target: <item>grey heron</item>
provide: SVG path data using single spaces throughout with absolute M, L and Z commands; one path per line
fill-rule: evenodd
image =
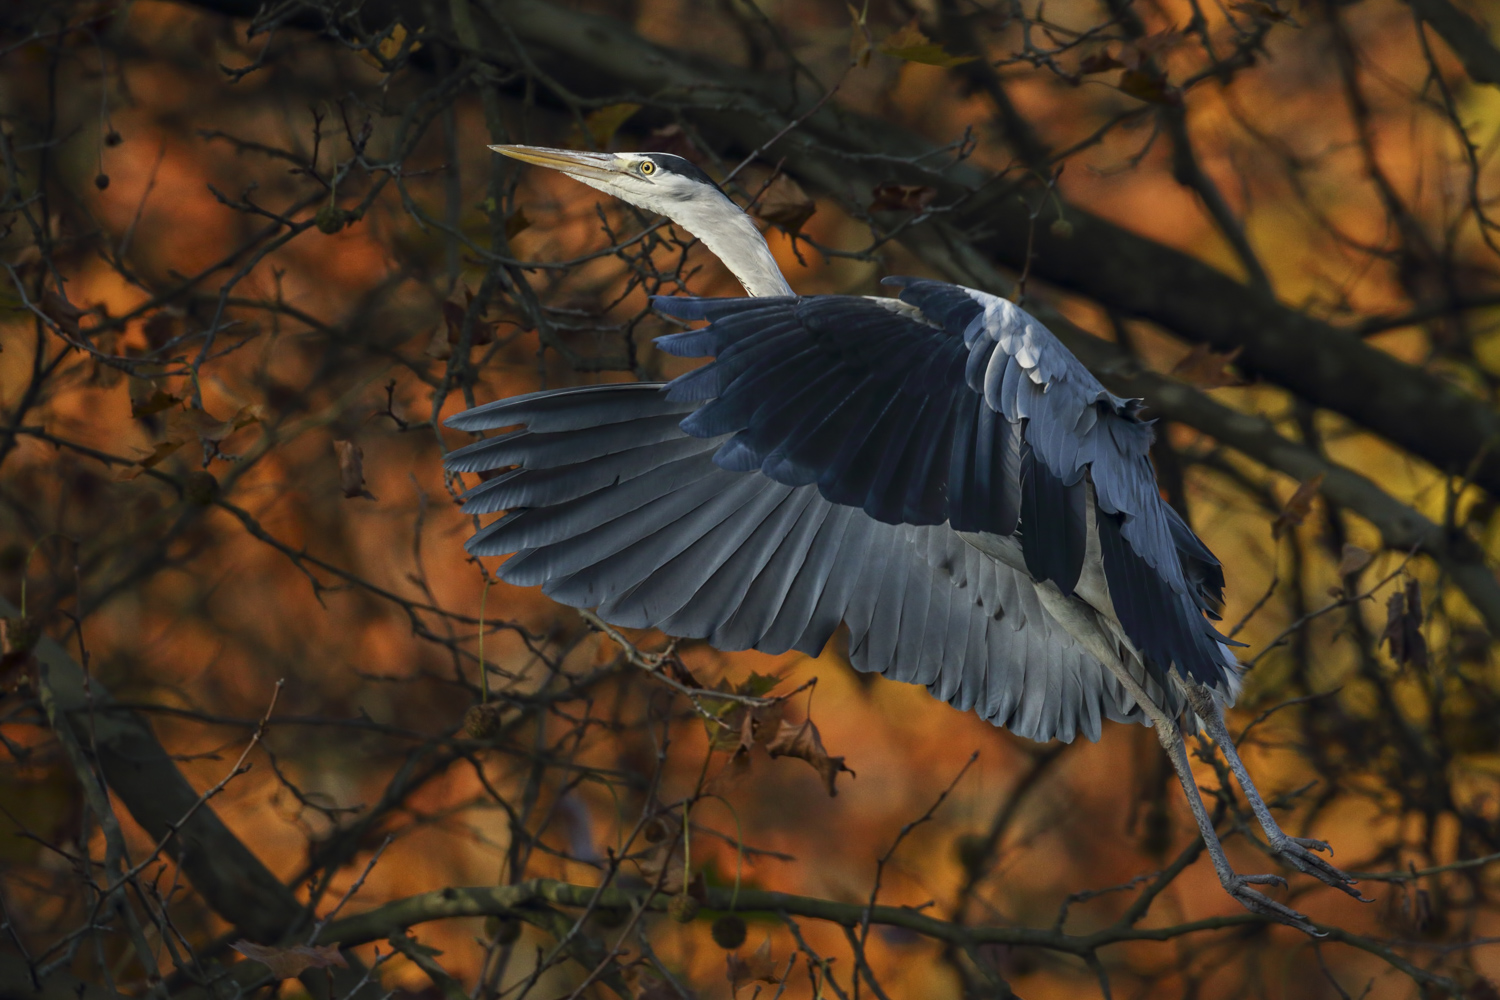
M 499 144 L 495 152 L 554 170 L 670 220 L 701 240 L 743 284 L 747 298 L 657 297 L 658 313 L 709 325 L 657 339 L 668 354 L 715 359 L 669 383 L 612 384 L 542 391 L 477 406 L 446 421 L 466 432 L 519 428 L 454 450 L 445 461 L 453 474 L 506 470 L 463 494 L 466 513 L 505 513 L 466 543 L 473 556 L 510 555 L 498 575 L 616 624 L 703 639 L 718 648 L 818 654 L 841 622 L 849 628 L 849 659 L 856 669 L 926 686 L 937 697 L 1033 740 L 1098 738 L 1104 719 L 1151 725 L 1169 755 L 1223 887 L 1250 911 L 1316 933 L 1304 916 L 1252 887 L 1287 884 L 1280 875 L 1238 875 L 1229 864 L 1189 767 L 1183 726 L 1201 726 L 1219 747 L 1275 854 L 1292 867 L 1360 899 L 1352 878 L 1316 853 L 1328 845 L 1284 833 L 1256 789 L 1223 720 L 1240 689 L 1240 666 L 1213 624 L 1222 608 L 1223 572 L 1219 561 L 1160 496 L 1148 453 L 1153 433 L 1138 401 L 1114 396 L 1037 320 L 1005 298 L 934 280 L 887 278 L 899 297 L 794 294 L 755 223 L 699 167 L 673 154 L 588 152 Z

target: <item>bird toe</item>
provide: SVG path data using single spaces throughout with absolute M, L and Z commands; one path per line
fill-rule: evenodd
M 1364 902 L 1371 901 L 1352 886 L 1358 883 L 1355 878 L 1312 851 L 1327 850 L 1329 845 L 1320 841 L 1287 836 L 1271 845 L 1276 855 L 1300 872 L 1313 876 L 1325 884 L 1338 889 L 1348 895 Z
M 1270 898 L 1251 886 L 1259 884 L 1287 884 L 1280 876 L 1254 875 L 1236 875 L 1224 886 L 1230 895 L 1250 912 L 1282 924 L 1296 928 L 1313 937 L 1324 937 L 1327 933 L 1320 930 L 1299 912 Z

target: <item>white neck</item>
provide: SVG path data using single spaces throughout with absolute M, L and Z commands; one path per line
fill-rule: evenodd
M 663 215 L 699 239 L 736 277 L 751 297 L 791 296 L 795 294 L 781 272 L 764 238 L 749 215 L 721 192 L 695 184 L 686 190 L 662 188 L 648 193 L 588 174 L 572 174 L 576 180 L 649 211 Z
M 736 277 L 751 297 L 790 296 L 795 294 L 781 272 L 763 236 L 751 217 L 721 193 L 717 199 L 701 199 L 673 204 L 665 214 L 674 222 L 698 238 Z

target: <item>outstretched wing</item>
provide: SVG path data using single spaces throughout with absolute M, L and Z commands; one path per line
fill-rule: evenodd
M 449 426 L 473 431 L 521 426 L 450 453 L 449 470 L 477 472 L 516 466 L 464 494 L 466 512 L 510 511 L 469 540 L 474 555 L 515 554 L 498 571 L 509 583 L 538 586 L 563 604 L 596 608 L 602 618 L 627 627 L 656 627 L 674 635 L 705 638 L 718 648 L 819 653 L 841 621 L 850 627 L 850 660 L 856 668 L 927 686 L 937 697 L 1035 740 L 1098 738 L 1102 719 L 1137 720 L 1141 712 L 1116 681 L 1046 614 L 1026 576 L 983 555 L 944 524 L 911 525 L 875 520 L 856 507 L 831 502 L 812 484 L 786 484 L 756 472 L 732 472 L 713 460 L 726 438 L 689 436 L 678 425 L 701 404 L 671 399 L 660 384 L 635 383 L 536 393 L 475 408 L 448 420 Z
M 1218 562 L 1161 499 L 1149 459 L 1151 427 L 1136 418 L 1136 403 L 1110 394 L 1038 321 L 1005 299 L 946 283 L 911 279 L 887 279 L 904 287 L 899 302 L 852 296 L 745 299 L 657 298 L 657 310 L 680 319 L 712 321 L 704 328 L 657 339 L 667 352 L 716 360 L 670 383 L 669 400 L 704 404 L 682 420 L 683 430 L 702 439 L 723 439 L 712 459 L 724 470 L 758 472 L 786 486 L 813 485 L 831 503 L 858 507 L 877 522 L 948 526 L 960 531 L 1019 537 L 1030 577 L 1071 595 L 1082 573 L 1087 546 L 1090 485 L 1097 508 L 1098 539 L 1114 612 L 1128 635 L 1164 680 L 1168 669 L 1217 686 L 1229 665 L 1219 637 L 1203 614 L 1218 617 L 1223 581 Z

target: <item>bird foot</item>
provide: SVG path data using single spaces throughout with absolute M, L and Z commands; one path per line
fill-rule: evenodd
M 1333 853 L 1327 842 L 1309 838 L 1292 837 L 1283 833 L 1278 837 L 1269 838 L 1272 852 L 1296 870 L 1309 875 L 1363 902 L 1372 901 L 1353 887 L 1358 881 L 1314 852 Z
M 1252 913 L 1298 929 L 1314 937 L 1324 937 L 1326 932 L 1321 931 L 1299 912 L 1270 898 L 1251 886 L 1258 885 L 1272 885 L 1284 887 L 1289 883 L 1279 875 L 1242 875 L 1232 874 L 1226 879 L 1221 880 L 1226 892 Z

